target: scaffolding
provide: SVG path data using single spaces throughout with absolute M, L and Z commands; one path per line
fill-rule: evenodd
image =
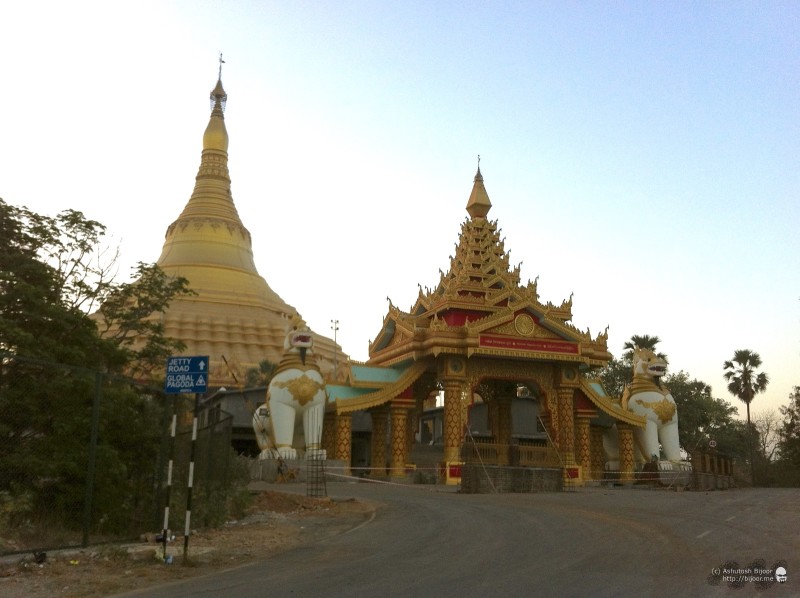
M 306 496 L 311 497 L 327 497 L 327 492 L 325 476 L 325 459 L 315 458 L 306 458 Z

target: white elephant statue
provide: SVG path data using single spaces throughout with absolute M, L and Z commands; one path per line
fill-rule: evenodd
M 295 316 L 284 342 L 284 354 L 269 384 L 266 401 L 266 413 L 261 406 L 254 416 L 254 427 L 259 426 L 266 437 L 260 438 L 257 430 L 257 438 L 262 449 L 261 458 L 280 458 L 285 460 L 298 459 L 297 451 L 294 447 L 295 424 L 298 417 L 302 419 L 305 442 L 305 455 L 307 459 L 326 459 L 326 454 L 321 448 L 322 427 L 327 396 L 325 384 L 313 354 L 313 335 L 300 316 Z

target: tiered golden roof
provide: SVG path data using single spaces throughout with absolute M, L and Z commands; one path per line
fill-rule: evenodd
M 572 319 L 572 297 L 558 305 L 540 302 L 536 281 L 521 284 L 520 265 L 512 266 L 497 221 L 487 220 L 491 204 L 479 167 L 466 208 L 470 217 L 462 223 L 458 243 L 447 272 L 440 272 L 440 280 L 434 289 L 420 288 L 418 298 L 408 313 L 391 305 L 380 334 L 370 346 L 370 363 L 390 364 L 441 352 L 461 353 L 468 357 L 474 354 L 520 356 L 566 361 L 576 361 L 598 366 L 612 358 L 607 349 L 607 333 L 602 333 L 593 339 L 589 332 L 582 332 L 568 322 Z M 513 337 L 524 338 L 526 342 L 512 342 Z M 534 342 L 535 338 L 554 342 Z

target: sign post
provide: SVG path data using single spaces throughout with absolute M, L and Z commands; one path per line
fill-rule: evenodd
M 200 395 L 207 391 L 209 356 L 168 357 L 165 384 L 165 392 L 169 394 L 174 393 L 195 393 L 193 420 L 187 488 L 187 502 L 185 520 L 184 548 L 183 561 L 185 565 L 188 561 L 188 547 L 189 543 L 194 469 L 194 462 L 198 423 L 198 410 Z
M 207 389 L 209 356 L 193 356 L 189 357 L 168 357 L 165 384 L 165 390 L 166 394 L 177 393 L 205 393 Z

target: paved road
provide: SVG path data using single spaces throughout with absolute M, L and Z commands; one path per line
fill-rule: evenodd
M 381 503 L 373 519 L 348 533 L 275 556 L 265 562 L 128 595 L 153 598 L 227 596 L 242 598 L 269 596 L 381 596 L 629 596 L 800 596 L 800 492 L 796 490 L 735 490 L 720 492 L 674 492 L 615 488 L 594 488 L 565 493 L 542 494 L 462 495 L 436 487 L 340 483 L 328 485 L 329 496 L 339 499 L 355 497 Z M 759 591 L 751 581 L 738 590 L 721 581 L 719 585 L 709 583 L 716 569 L 734 562 L 743 568 L 762 558 L 769 569 L 776 561 L 787 561 L 788 582 Z

